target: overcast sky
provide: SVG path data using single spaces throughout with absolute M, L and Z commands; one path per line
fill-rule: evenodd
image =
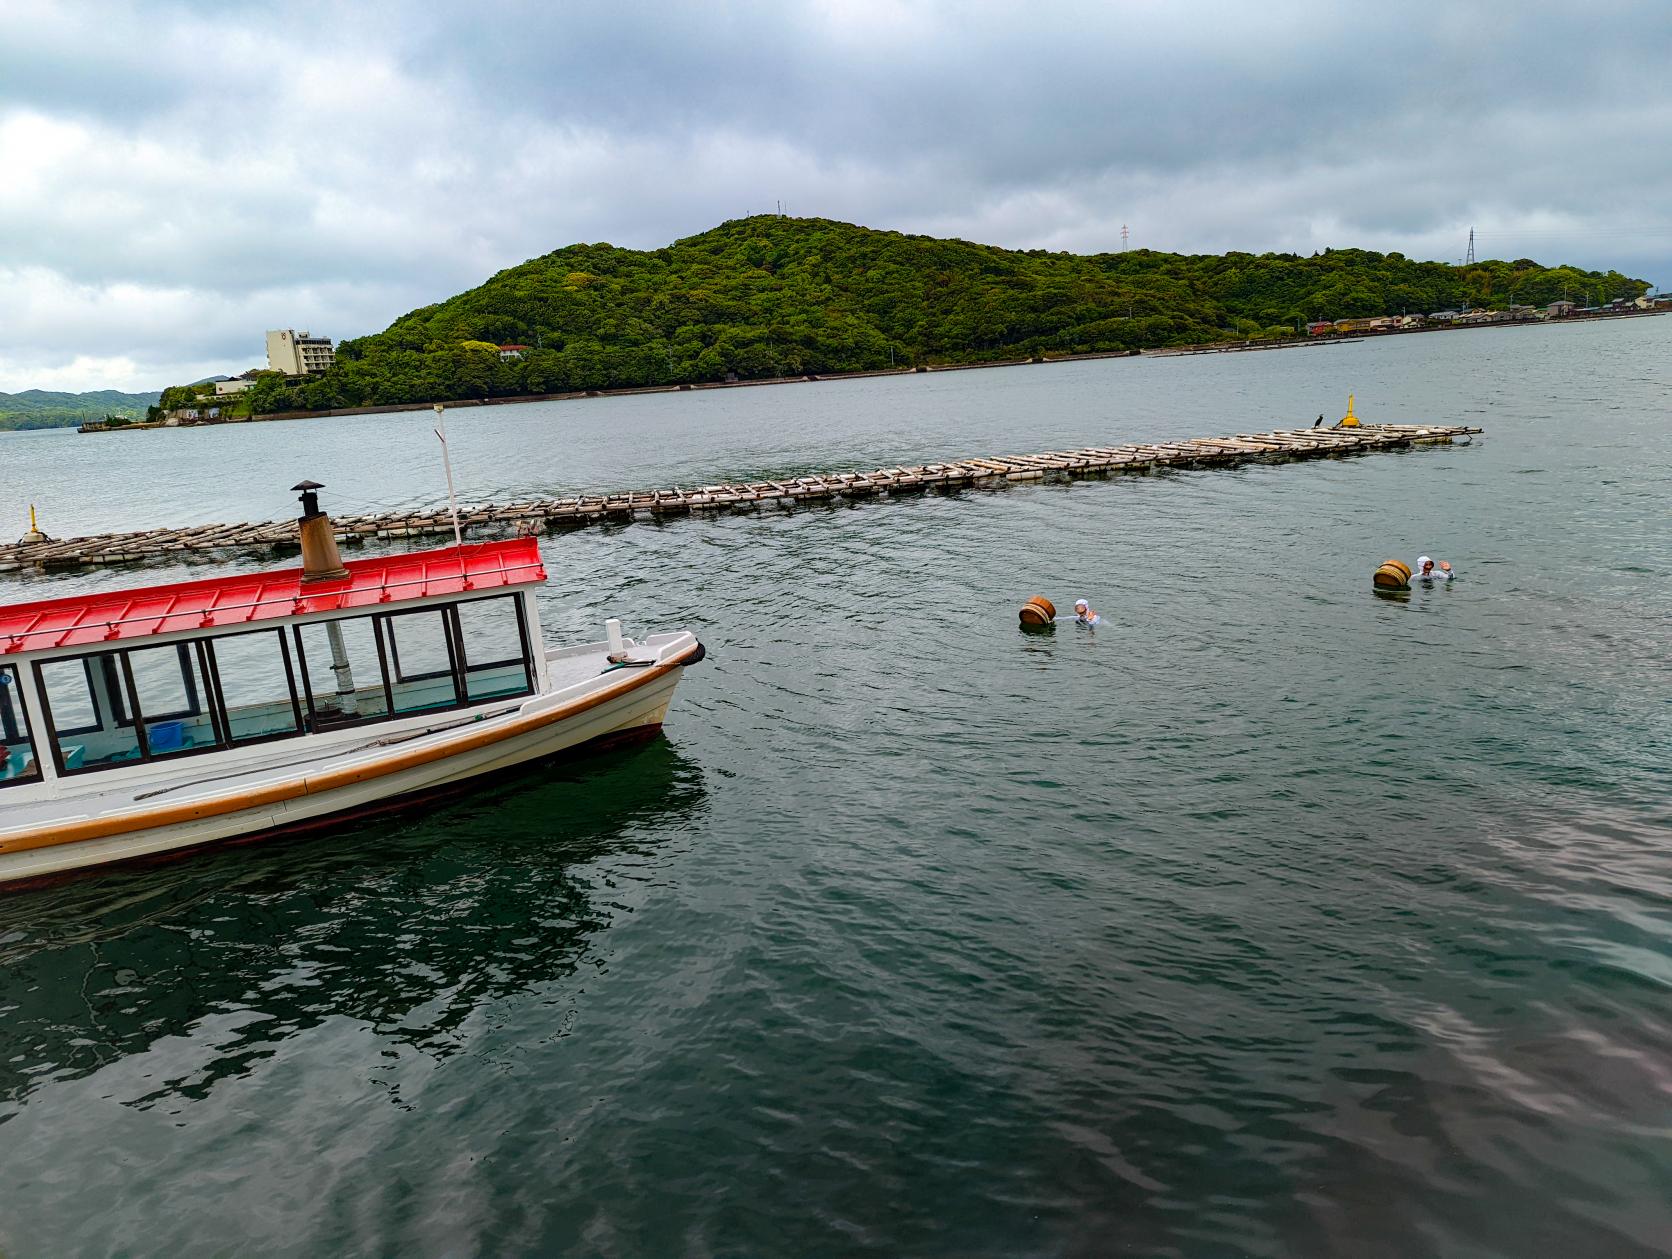
M 790 213 L 1022 248 L 1118 250 L 1123 222 L 1134 246 L 1205 252 L 1358 246 L 1456 262 L 1474 225 L 1480 255 L 1617 268 L 1672 288 L 1672 2 L 1385 3 L 943 3 L 875 0 L 436 4 L 0 0 L 0 389 L 146 389 L 262 364 L 264 329 L 290 326 L 339 339 L 379 330 L 400 314 L 479 283 L 494 271 L 577 240 L 652 248 L 784 201 Z

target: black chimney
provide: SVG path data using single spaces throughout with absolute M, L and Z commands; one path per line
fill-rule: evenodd
M 321 514 L 316 491 L 325 487 L 322 484 L 308 480 L 304 481 L 292 487 L 293 491 L 301 491 L 300 501 L 304 510 L 302 519 L 308 519 Z

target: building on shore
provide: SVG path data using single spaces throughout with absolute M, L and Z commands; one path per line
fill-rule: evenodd
M 1334 322 L 1334 330 L 1339 333 L 1355 334 L 1369 332 L 1382 332 L 1396 330 L 1400 322 L 1400 316 L 1376 316 L 1374 317 L 1341 319 Z
M 174 408 L 163 412 L 163 427 L 174 427 L 219 421 L 222 414 L 221 406 L 207 403 L 201 406 L 181 407 Z
M 270 368 L 291 377 L 322 373 L 334 363 L 334 350 L 331 338 L 315 338 L 307 331 L 286 330 L 269 330 L 266 334 L 267 355 Z

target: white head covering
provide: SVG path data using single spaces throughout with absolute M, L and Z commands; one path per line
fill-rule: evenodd
M 1083 598 L 1075 600 L 1074 606 L 1076 609 L 1083 608 L 1087 608 L 1089 611 L 1089 602 Z
M 1415 575 L 1421 575 L 1424 565 L 1432 562 L 1429 556 L 1424 555 L 1418 557 L 1415 573 Z

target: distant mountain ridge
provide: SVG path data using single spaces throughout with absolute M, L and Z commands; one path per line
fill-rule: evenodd
M 28 389 L 15 394 L 0 392 L 0 431 L 74 426 L 112 414 L 142 419 L 148 408 L 160 402 L 160 392 L 130 393 L 113 390 L 103 390 L 75 393 Z
M 302 381 L 267 375 L 247 393 L 255 413 L 774 378 L 1296 336 L 1312 320 L 1546 303 L 1574 297 L 1582 304 L 1643 294 L 1648 283 L 1616 273 L 1545 266 L 1526 258 L 1458 266 L 1356 249 L 1295 253 L 1183 255 L 1141 249 L 1092 255 L 1020 250 L 885 231 L 820 219 L 756 215 L 650 251 L 577 243 L 502 271 L 476 288 L 397 318 L 384 332 L 339 342 L 334 367 Z

